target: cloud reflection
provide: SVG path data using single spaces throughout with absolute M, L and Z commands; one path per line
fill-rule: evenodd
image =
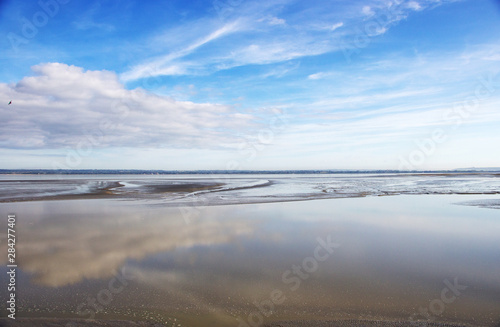
M 159 210 L 144 207 L 144 212 L 138 214 L 138 210 L 132 210 L 127 206 L 114 206 L 104 202 L 94 202 L 88 206 L 84 206 L 78 201 L 67 201 L 64 207 L 64 212 L 71 212 L 71 215 L 63 214 L 50 204 L 36 203 L 29 206 L 39 212 L 44 209 L 50 218 L 33 221 L 19 227 L 20 233 L 17 248 L 19 256 L 19 266 L 22 270 L 33 274 L 33 283 L 44 286 L 59 287 L 80 282 L 85 279 L 97 279 L 111 277 L 128 260 L 138 260 L 152 254 L 182 248 L 227 243 L 235 237 L 252 233 L 253 228 L 251 224 L 240 221 L 220 221 L 214 214 L 207 214 L 201 219 L 187 225 L 178 209 Z

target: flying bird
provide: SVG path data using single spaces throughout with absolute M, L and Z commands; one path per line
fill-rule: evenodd
M 11 101 L 7 104 L 10 105 L 12 104 L 12 101 Z

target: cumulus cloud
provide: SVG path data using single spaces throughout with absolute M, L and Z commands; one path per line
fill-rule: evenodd
M 3 119 L 0 123 L 0 148 L 50 148 L 54 149 L 74 146 L 91 137 L 95 147 L 121 146 L 136 147 L 216 148 L 229 143 L 234 132 L 252 126 L 252 116 L 237 112 L 229 106 L 216 104 L 178 101 L 168 97 L 155 95 L 140 89 L 129 90 L 124 87 L 114 72 L 104 71 L 86 71 L 80 67 L 72 66 L 60 63 L 47 63 L 32 67 L 35 76 L 25 77 L 16 84 L 0 83 L 0 96 L 4 99 L 12 100 L 12 105 L 2 105 L 0 111 Z

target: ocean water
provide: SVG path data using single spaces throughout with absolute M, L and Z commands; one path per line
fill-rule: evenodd
M 35 192 L 65 192 L 75 185 L 94 185 L 104 189 L 118 180 L 137 194 L 110 198 L 40 199 L 36 201 L 0 202 L 2 216 L 0 230 L 7 230 L 7 213 L 17 216 L 18 317 L 57 317 L 123 319 L 142 319 L 168 326 L 253 326 L 281 320 L 333 319 L 396 319 L 469 323 L 481 326 L 498 326 L 500 319 L 500 211 L 487 204 L 498 203 L 499 194 L 471 194 L 495 190 L 487 178 L 447 177 L 374 178 L 306 176 L 285 177 L 265 176 L 242 176 L 226 183 L 208 181 L 198 176 L 160 177 L 116 176 L 80 177 L 72 181 L 55 179 L 40 183 Z M 171 200 L 194 192 L 209 195 L 218 200 L 221 196 L 242 202 L 229 201 L 228 205 L 198 201 L 187 202 Z M 362 186 L 373 191 L 365 197 L 351 191 L 353 197 L 319 198 L 332 193 L 324 190 L 358 189 Z M 180 186 L 188 183 L 210 188 L 185 193 Z M 266 198 L 274 197 L 271 203 L 248 203 L 244 197 Z M 426 193 L 442 189 L 441 194 L 422 194 L 416 185 L 426 185 Z M 295 200 L 308 195 L 307 201 L 278 202 L 283 198 Z M 452 191 L 451 186 L 470 194 L 442 194 Z M 0 276 L 0 285 L 7 285 L 6 273 Z M 5 245 L 6 232 L 1 232 L 0 242 Z M 17 195 L 27 184 L 18 183 Z M 1 256 L 0 264 L 7 265 L 6 256 Z M 2 185 L 16 185 L 16 178 Z M 379 192 L 393 190 L 392 197 Z M 2 301 L 6 300 L 6 292 L 0 292 Z M 213 188 L 226 188 L 215 193 Z M 156 186 L 178 185 L 173 188 Z M 177 205 L 163 205 L 170 201 Z

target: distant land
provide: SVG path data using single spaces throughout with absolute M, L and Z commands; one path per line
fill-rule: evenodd
M 500 171 L 500 168 L 498 167 L 489 167 L 479 168 L 473 167 L 471 168 L 465 168 L 455 169 L 458 171 L 477 171 L 496 172 Z
M 473 173 L 500 172 L 500 167 L 491 167 L 487 168 L 461 168 L 450 170 L 349 170 L 337 169 L 315 170 L 148 170 L 120 169 L 116 170 L 110 169 L 70 169 L 66 170 L 60 169 L 0 169 L 0 174 L 30 174 L 51 175 L 55 174 L 78 175 L 95 175 L 93 174 L 115 175 L 119 174 L 128 175 L 168 175 L 191 174 L 359 174 L 374 173 L 378 174 L 385 173 L 400 173 L 404 174 L 413 173 Z

